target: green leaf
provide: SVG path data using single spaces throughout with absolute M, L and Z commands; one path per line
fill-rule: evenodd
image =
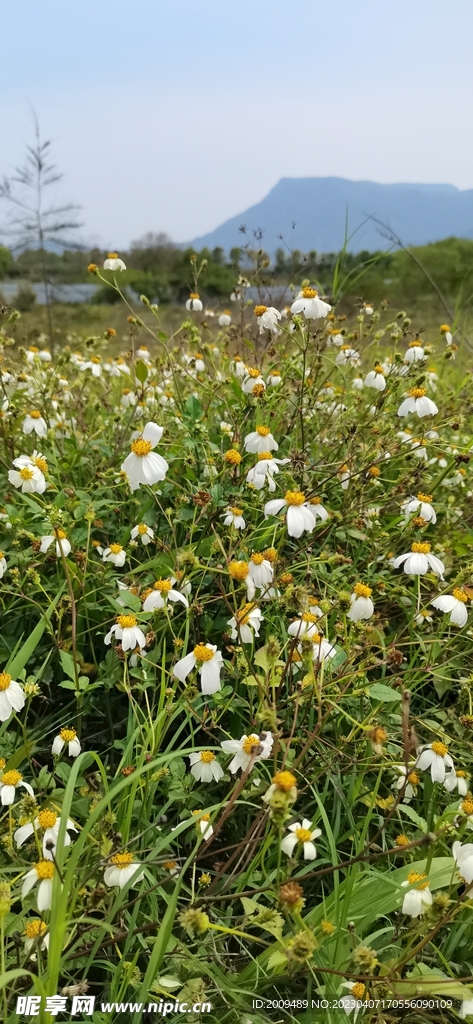
M 194 396 L 190 396 L 187 400 L 185 406 L 186 412 L 191 419 L 195 421 L 202 417 L 203 412 L 201 404 Z
M 387 685 L 380 683 L 376 683 L 369 688 L 369 696 L 382 702 L 395 702 L 401 700 L 401 694 L 399 690 L 395 690 Z
M 62 667 L 67 676 L 71 679 L 75 680 L 75 674 L 74 661 L 72 655 L 64 650 L 60 649 L 59 654 Z
M 5 670 L 15 679 L 20 673 L 34 653 L 52 616 L 56 606 L 67 584 L 64 584 L 50 605 L 44 616 L 38 623 L 23 645 L 7 665 Z
M 399 813 L 403 813 L 415 824 L 420 828 L 422 832 L 426 833 L 428 832 L 428 828 L 426 820 L 422 817 L 408 804 L 400 804 L 397 809 Z
M 135 367 L 135 375 L 139 382 L 143 385 L 147 379 L 148 375 L 148 371 L 146 365 L 142 360 L 138 360 Z
M 241 897 L 241 901 L 243 905 L 245 915 L 250 916 L 255 913 L 261 911 L 261 905 L 255 900 L 250 899 L 246 897 Z

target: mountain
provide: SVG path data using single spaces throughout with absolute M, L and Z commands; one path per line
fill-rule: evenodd
M 390 247 L 376 223 L 365 218 L 375 217 L 389 225 L 405 245 L 423 245 L 449 237 L 473 238 L 473 189 L 462 191 L 450 184 L 382 184 L 366 181 L 354 181 L 336 177 L 314 178 L 282 178 L 262 201 L 223 223 L 213 231 L 193 240 L 195 249 L 221 247 L 227 252 L 233 247 L 253 241 L 253 231 L 259 229 L 264 233 L 260 245 L 271 254 L 281 245 L 280 234 L 289 248 L 304 251 L 332 252 L 340 250 L 344 240 L 346 216 L 350 235 L 359 227 L 347 246 L 352 253 L 365 249 L 373 251 Z M 245 236 L 238 230 L 242 224 L 247 228 Z

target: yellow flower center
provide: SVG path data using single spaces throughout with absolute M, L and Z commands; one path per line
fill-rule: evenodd
M 254 552 L 253 552 L 251 556 L 251 561 L 252 561 L 254 565 L 260 565 L 263 563 L 264 559 L 264 555 L 260 553 Z
M 417 495 L 417 500 L 423 503 L 427 503 L 431 502 L 432 498 L 432 495 L 425 494 L 421 492 L 420 491 Z
M 371 466 L 367 474 L 371 477 L 376 477 L 380 476 L 381 471 L 380 470 L 377 466 Z
M 362 982 L 358 982 L 353 985 L 351 991 L 351 995 L 357 1000 L 361 1000 L 365 994 L 365 986 Z
M 302 492 L 298 491 L 287 491 L 284 497 L 285 502 L 289 506 L 301 506 L 305 501 L 305 496 Z
M 165 593 L 169 592 L 172 588 L 171 581 L 166 579 L 159 579 L 154 583 L 153 588 L 161 593 Z
M 12 769 L 4 773 L 1 779 L 1 784 L 8 786 L 12 786 L 17 787 L 18 783 L 22 781 L 22 774 L 16 770 Z
M 233 516 L 238 517 L 242 516 L 243 510 L 235 506 L 234 506 L 230 508 L 230 512 L 231 512 Z
M 457 778 L 465 778 L 467 777 L 467 773 L 463 770 L 456 770 L 456 772 L 455 773 Z
M 230 449 L 224 454 L 225 461 L 229 463 L 234 465 L 238 465 L 242 461 L 242 457 L 240 453 L 235 449 Z
M 71 728 L 64 728 L 60 730 L 60 736 L 62 740 L 66 743 L 72 742 L 76 737 L 77 734 L 75 729 Z
M 0 675 L 0 692 L 8 689 L 10 685 L 12 676 L 6 672 L 2 672 Z
M 284 792 L 290 792 L 296 784 L 296 777 L 289 771 L 276 772 L 271 782 L 276 786 L 276 788 Z
M 200 761 L 205 764 L 209 764 L 214 760 L 216 755 L 212 752 L 208 750 L 200 751 Z
M 311 830 L 302 827 L 295 829 L 295 834 L 297 838 L 298 842 L 302 844 L 311 841 Z
M 5 559 L 5 553 L 2 551 L 0 551 L 0 561 Z
M 310 623 L 316 623 L 318 618 L 315 614 L 310 612 L 307 612 L 303 614 L 301 618 L 303 622 Z
M 108 255 L 108 259 L 114 259 L 118 258 L 118 253 L 116 252 L 109 252 Z
M 47 930 L 47 925 L 43 921 L 39 919 L 35 919 L 26 923 L 26 926 L 24 930 L 24 934 L 27 939 L 32 940 L 36 939 L 44 935 Z
M 421 347 L 421 343 L 420 339 L 413 340 L 415 341 L 410 342 L 408 347 L 411 348 L 417 347 Z
M 255 605 L 251 602 L 246 604 L 235 614 L 236 621 L 240 626 L 248 623 L 251 613 L 255 609 Z
M 195 817 L 199 817 L 199 821 L 209 822 L 210 818 L 210 814 L 208 813 L 204 813 L 199 809 L 192 811 L 192 815 Z
M 138 526 L 138 534 L 141 536 L 146 535 L 148 532 L 148 527 L 145 523 L 140 523 Z
M 229 575 L 234 579 L 240 581 L 244 581 L 248 575 L 249 571 L 249 566 L 248 562 L 244 561 L 231 561 L 228 566 Z
M 441 333 L 445 333 L 450 332 L 451 329 L 449 325 L 445 324 L 441 324 L 439 329 Z
M 35 410 L 31 411 L 30 410 L 29 416 L 35 420 L 41 418 L 41 414 L 39 411 Z
M 66 538 L 66 533 L 63 529 L 59 528 L 54 528 L 54 533 L 57 539 L 62 540 Z
M 200 294 L 195 292 L 194 293 L 190 293 L 190 299 L 198 299 L 200 298 Z
M 254 314 L 258 317 L 262 316 L 267 310 L 268 307 L 264 305 L 256 305 L 254 309 Z
M 468 600 L 468 596 L 462 588 L 453 588 L 453 594 L 454 598 L 462 603 L 467 603 Z
M 36 346 L 30 346 L 29 349 L 30 352 L 37 353 L 39 350 L 40 349 Z
M 415 786 L 419 785 L 420 779 L 420 777 L 418 773 L 414 771 L 411 771 L 407 776 L 407 780 L 410 785 Z
M 402 846 L 409 845 L 410 840 L 409 839 L 405 834 L 400 834 L 396 837 L 395 841 L 397 846 Z
M 264 451 L 266 452 L 262 452 L 258 453 L 258 461 L 263 461 L 272 459 L 272 453 L 268 451 Z
M 378 363 L 374 365 L 374 371 L 378 374 L 380 374 L 384 376 L 384 371 L 382 366 Z
M 263 556 L 265 560 L 269 561 L 270 563 L 274 563 L 278 556 L 277 551 L 275 548 L 272 547 L 267 549 L 263 552 Z
M 311 299 L 316 297 L 318 293 L 317 290 L 311 287 L 304 287 L 302 290 L 302 297 L 306 299 Z
M 443 758 L 448 754 L 448 747 L 442 742 L 438 741 L 434 741 L 431 745 L 432 751 L 437 755 Z
M 408 390 L 408 396 L 412 397 L 416 399 L 419 398 L 424 397 L 427 393 L 426 389 L 422 387 L 414 387 Z
M 126 851 L 122 851 L 124 852 L 114 854 L 110 859 L 111 863 L 121 869 L 125 868 L 129 866 L 133 863 L 133 853 Z
M 134 615 L 130 614 L 122 614 L 117 617 L 117 623 L 122 629 L 135 627 L 137 624 L 137 619 Z
M 366 598 L 370 597 L 372 593 L 372 589 L 368 586 L 361 583 L 357 583 L 354 587 L 354 592 L 357 596 Z
M 247 373 L 250 378 L 255 379 L 260 376 L 260 372 L 258 369 L 254 368 L 247 368 Z
M 349 468 L 347 464 L 342 464 L 339 468 L 338 472 L 341 474 L 341 473 L 345 473 L 348 472 L 348 468 Z
M 58 818 L 58 814 L 54 811 L 46 809 L 39 812 L 38 815 L 38 823 L 40 828 L 44 829 L 51 828 L 55 825 Z
M 131 445 L 131 452 L 139 457 L 143 457 L 149 454 L 152 450 L 152 446 L 151 442 L 141 438 L 133 441 Z
M 270 428 L 266 426 L 260 425 L 255 428 L 256 432 L 259 436 L 264 437 L 268 436 L 270 433 Z
M 100 364 L 101 360 L 100 357 L 96 356 L 92 356 L 90 361 L 95 364 L 97 365 Z
M 114 554 L 118 554 L 123 550 L 121 545 L 117 543 L 114 543 L 110 544 L 110 552 Z
M 37 456 L 32 459 L 32 461 L 34 464 L 40 471 L 44 473 L 48 471 L 48 466 L 46 458 L 41 456 Z
M 466 799 L 462 803 L 461 807 L 464 814 L 468 816 L 473 815 L 473 800 Z
M 411 547 L 411 552 L 416 553 L 429 554 L 431 549 L 430 543 L 426 542 L 414 542 Z
M 20 477 L 24 480 L 28 480 L 32 479 L 34 475 L 33 471 L 30 467 L 26 466 L 27 467 L 23 467 L 20 471 Z
M 425 873 L 421 874 L 415 871 L 413 871 L 408 874 L 407 880 L 410 885 L 423 881 L 421 880 L 427 877 Z M 429 880 L 415 887 L 420 890 L 425 889 L 429 887 Z
M 316 506 L 321 504 L 321 498 L 316 496 L 310 499 L 309 500 L 309 504 Z
M 211 660 L 214 656 L 215 652 L 208 647 L 204 644 L 197 644 L 194 648 L 193 652 L 194 656 L 198 662 L 207 662 Z
M 254 748 L 260 744 L 259 736 L 252 734 L 247 736 L 243 742 L 242 747 L 243 752 L 250 756 L 253 752 Z
M 38 879 L 41 880 L 52 879 L 54 875 L 54 869 L 55 867 L 53 862 L 49 860 L 42 859 L 34 865 Z
M 170 860 L 163 863 L 163 865 L 164 869 L 168 871 L 174 871 L 177 866 L 177 862 L 173 860 Z

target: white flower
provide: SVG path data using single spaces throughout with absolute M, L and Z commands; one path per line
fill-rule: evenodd
M 231 313 L 228 311 L 224 311 L 218 318 L 218 325 L 224 327 L 228 327 L 231 323 Z
M 40 547 L 41 553 L 46 553 L 51 545 L 55 542 L 55 552 L 57 557 L 60 558 L 63 554 L 66 558 L 71 550 L 71 546 L 70 542 L 67 538 L 65 531 L 59 528 L 55 528 L 54 534 L 45 536 L 42 537 Z
M 71 757 L 78 757 L 81 751 L 81 745 L 75 729 L 71 728 L 63 728 L 55 738 L 54 738 L 51 750 L 53 755 L 59 756 L 62 752 L 65 746 L 67 745 L 67 754 Z
M 404 363 L 410 364 L 421 361 L 425 359 L 425 353 L 424 349 L 420 343 L 418 339 L 410 343 L 409 347 L 405 354 L 404 359 Z
M 140 523 L 131 530 L 131 539 L 135 540 L 138 536 L 140 539 L 142 544 L 146 546 L 154 539 L 154 532 L 151 527 L 144 523 Z
M 351 387 L 356 390 L 362 390 L 364 386 L 363 378 L 357 377 L 353 378 L 353 379 L 351 383 Z
M 22 425 L 22 430 L 24 434 L 28 435 L 34 432 L 37 436 L 42 437 L 46 436 L 47 432 L 47 426 L 46 422 L 38 410 L 32 410 L 25 418 Z
M 365 315 L 372 316 L 374 311 L 374 308 L 371 303 L 367 302 L 366 302 L 364 303 L 363 304 L 362 311 Z
M 13 680 L 8 672 L 2 671 L 0 674 L 0 721 L 7 721 L 10 717 L 12 710 L 20 712 L 24 706 L 25 700 L 23 690 L 17 681 Z
M 366 387 L 375 389 L 381 391 L 385 390 L 386 386 L 386 378 L 381 366 L 377 364 L 373 370 L 368 372 L 364 380 L 364 386 Z
M 251 394 L 255 386 L 261 386 L 262 384 L 264 390 L 266 386 L 262 376 L 261 377 L 260 371 L 254 368 L 245 367 L 245 375 L 242 382 L 242 389 L 244 393 Z
M 403 790 L 403 795 L 402 799 L 404 803 L 408 804 L 416 794 L 420 779 L 418 774 L 415 770 L 415 766 L 407 767 L 404 765 L 396 765 L 395 770 L 400 774 L 393 786 L 399 791 Z
M 90 360 L 81 364 L 81 368 L 84 370 L 89 369 L 91 370 L 93 376 L 99 378 L 102 374 L 102 368 L 101 361 L 100 357 L 96 356 L 91 356 Z
M 274 572 L 270 561 L 264 557 L 263 553 L 253 552 L 248 563 L 248 569 L 250 578 L 255 587 L 261 589 L 265 588 L 272 583 Z
M 32 836 L 38 831 L 43 833 L 42 845 L 43 847 L 43 857 L 49 860 L 53 860 L 53 852 L 57 847 L 58 836 L 61 823 L 61 819 L 57 812 L 48 808 L 39 812 L 35 819 L 19 827 L 14 833 L 14 839 L 18 849 Z M 67 819 L 66 830 L 64 836 L 64 846 L 69 846 L 71 843 L 71 838 L 68 830 L 78 831 L 72 820 Z
M 437 519 L 435 511 L 431 503 L 431 495 L 427 495 L 420 492 L 416 498 L 411 498 L 402 503 L 401 508 L 407 519 L 410 514 L 415 512 L 419 516 L 427 522 L 436 523 Z
M 175 602 L 179 601 L 184 604 L 187 609 L 188 601 L 184 594 L 172 588 L 176 580 L 173 576 L 169 579 L 160 579 L 155 582 L 152 590 L 146 597 L 143 604 L 143 611 L 150 612 L 165 607 L 168 601 Z
M 246 366 L 243 360 L 236 355 L 230 363 L 230 369 L 239 377 L 245 377 L 247 370 Z
M 448 748 L 443 742 L 435 741 L 432 743 L 418 748 L 418 755 L 415 766 L 422 771 L 426 771 L 430 770 L 432 781 L 435 782 L 444 783 L 447 770 L 455 770 L 452 758 L 448 752 Z
M 374 612 L 374 605 L 371 599 L 372 589 L 361 583 L 357 583 L 351 596 L 351 606 L 348 612 L 347 617 L 354 622 L 370 618 Z
M 231 638 L 234 640 L 241 640 L 242 643 L 253 643 L 253 634 L 259 637 L 259 627 L 264 618 L 259 608 L 255 607 L 251 602 L 243 606 L 227 623 L 231 628 Z
M 54 862 L 49 859 L 43 858 L 34 865 L 32 869 L 27 872 L 23 880 L 22 891 L 22 899 L 29 893 L 36 883 L 39 883 L 37 899 L 37 907 L 40 912 L 51 909 L 51 903 L 53 883 L 55 868 Z
M 177 662 L 173 669 L 173 675 L 183 683 L 192 670 L 197 667 L 201 682 L 201 689 L 203 694 L 210 694 L 220 690 L 220 672 L 224 663 L 222 655 L 217 649 L 216 645 L 200 643 L 194 647 L 193 652 L 188 654 Z
M 453 843 L 452 851 L 454 859 L 457 865 L 458 872 L 467 884 L 473 883 L 473 844 L 469 843 L 465 844 L 458 841 Z
M 442 324 L 440 327 L 440 333 L 445 339 L 447 346 L 451 345 L 453 340 L 451 330 L 448 324 Z
M 269 427 L 261 425 L 256 427 L 255 431 L 251 432 L 244 437 L 244 447 L 246 452 L 253 454 L 265 453 L 278 450 L 278 444 L 275 440 L 271 432 Z
M 342 987 L 349 989 L 351 995 L 343 995 L 337 1000 L 342 1006 L 347 1016 L 354 1011 L 354 1020 L 358 1015 L 359 1010 L 363 1008 L 363 1001 L 368 999 L 367 987 L 361 982 L 346 981 L 342 983 Z
M 318 854 L 313 840 L 317 838 L 321 835 L 321 830 L 317 828 L 312 830 L 312 823 L 307 819 L 303 819 L 302 823 L 296 822 L 288 826 L 289 831 L 289 835 L 285 836 L 281 843 L 281 849 L 287 856 L 292 857 L 297 843 L 302 847 L 304 860 L 314 860 Z
M 273 477 L 279 473 L 279 465 L 289 463 L 291 459 L 277 459 L 271 457 L 271 452 L 267 451 L 263 451 L 258 454 L 258 463 L 248 471 L 246 478 L 246 482 L 257 490 L 261 490 L 266 483 L 270 491 L 274 492 L 276 485 Z
M 309 287 L 304 287 L 296 299 L 291 306 L 291 313 L 296 314 L 303 313 L 306 319 L 318 319 L 325 318 L 331 310 L 332 306 L 318 298 L 318 294 L 316 289 Z
M 229 770 L 233 775 L 241 768 L 244 773 L 253 759 L 253 765 L 258 761 L 267 758 L 271 755 L 273 743 L 273 738 L 271 732 L 264 732 L 259 736 L 255 734 L 247 735 L 243 735 L 240 740 L 226 740 L 221 743 L 221 747 L 225 752 L 235 754 L 229 766 Z
M 468 789 L 468 784 L 466 774 L 463 770 L 458 771 L 450 771 L 446 773 L 443 785 L 448 792 L 452 792 L 457 788 L 459 796 L 466 796 Z
M 2 579 L 5 572 L 6 572 L 7 568 L 7 563 L 3 552 L 1 550 L 0 553 L 0 579 Z
M 431 623 L 433 619 L 433 613 L 427 609 L 423 609 L 415 616 L 414 621 L 417 626 L 420 626 Z
M 233 425 L 225 421 L 220 421 L 219 425 L 220 429 L 224 434 L 231 435 L 233 434 Z
M 274 333 L 278 333 L 278 323 L 281 319 L 281 313 L 274 307 L 267 307 L 263 305 L 256 305 L 254 308 L 254 313 L 257 317 L 259 329 L 259 333 L 262 334 L 264 330 L 268 330 Z
M 47 461 L 42 454 L 35 450 L 31 456 L 26 455 L 22 455 L 13 460 L 13 464 L 17 469 L 8 471 L 8 481 L 17 488 L 21 488 L 22 493 L 44 493 L 47 485 L 44 473 L 48 470 Z
M 272 371 L 267 379 L 267 383 L 271 386 L 277 386 L 281 383 L 282 377 L 278 372 Z M 290 325 L 293 326 L 295 325 Z
M 108 254 L 107 259 L 105 260 L 103 265 L 103 269 L 112 271 L 113 272 L 126 270 L 126 266 L 123 260 L 119 259 L 117 253 L 112 252 Z
M 306 501 L 305 496 L 302 492 L 296 491 L 287 491 L 285 495 L 284 499 L 275 499 L 271 500 L 265 504 L 264 509 L 265 519 L 269 515 L 277 516 L 285 507 L 288 533 L 290 537 L 299 538 L 303 532 L 311 533 L 315 527 L 315 519 L 310 507 Z
M 468 597 L 462 587 L 454 588 L 452 595 L 442 595 L 431 601 L 430 605 L 446 614 L 450 612 L 450 622 L 455 625 L 461 627 L 465 626 L 468 620 L 466 605 Z
M 243 510 L 235 506 L 231 506 L 220 516 L 223 518 L 225 526 L 232 526 L 238 530 L 243 530 L 246 526 L 246 522 L 242 514 Z
M 102 551 L 102 560 L 105 562 L 110 562 L 117 567 L 122 567 L 126 560 L 126 551 L 117 543 L 112 543 L 111 545 Z
M 350 482 L 351 474 L 349 468 L 347 464 L 342 464 L 344 465 L 340 466 L 337 472 L 337 475 L 340 482 L 343 490 L 347 490 Z
M 461 1005 L 458 1011 L 458 1015 L 461 1019 L 465 1019 L 468 1015 L 473 1015 L 473 999 L 468 999 L 462 1001 Z
M 136 393 L 132 390 L 127 388 L 122 390 L 122 395 L 120 401 L 120 405 L 124 408 L 128 408 L 135 405 L 137 400 Z
M 438 408 L 434 402 L 427 396 L 426 388 L 422 387 L 413 387 L 407 392 L 407 396 L 401 404 L 397 412 L 398 417 L 408 416 L 411 413 L 416 413 L 421 418 L 438 413 Z
M 428 887 L 429 882 L 423 880 L 426 878 L 425 873 L 421 874 L 415 871 L 409 873 L 407 880 L 401 883 L 403 887 L 419 883 L 416 887 L 405 894 L 402 906 L 402 912 L 414 918 L 418 917 L 426 911 L 426 909 L 432 905 L 432 896 Z
M 337 649 L 319 633 L 315 632 L 310 634 L 307 638 L 311 641 L 313 646 L 312 653 L 312 660 L 319 664 L 327 660 L 333 659 L 337 653 Z M 298 647 L 299 652 L 301 653 L 303 645 L 299 644 Z
M 118 886 L 121 889 L 127 886 L 140 867 L 139 862 L 134 861 L 134 854 L 124 851 L 113 855 L 109 859 L 109 865 L 104 872 L 104 884 L 110 887 Z M 143 872 L 141 871 L 133 880 L 134 887 L 143 879 Z
M 316 604 L 310 608 L 310 611 L 303 613 L 289 625 L 288 630 L 289 635 L 300 639 L 312 636 L 318 634 L 317 621 L 323 614 Z
M 340 350 L 335 359 L 335 364 L 344 366 L 349 365 L 356 365 L 359 363 L 360 357 L 359 353 L 348 345 L 343 345 Z
M 307 507 L 313 516 L 316 523 L 318 518 L 323 522 L 329 518 L 329 513 L 322 504 L 320 497 L 314 497 L 307 500 Z
M 109 646 L 113 636 L 120 641 L 123 651 L 133 650 L 137 647 L 144 648 L 146 644 L 146 639 L 142 630 L 138 625 L 137 618 L 132 614 L 122 614 L 117 617 L 116 625 L 114 624 L 104 638 L 104 643 Z
M 202 302 L 198 293 L 191 293 L 188 299 L 185 304 L 187 311 L 196 311 L 200 312 L 203 310 L 203 306 Z
M 189 759 L 191 767 L 191 774 L 195 777 L 197 781 L 208 783 L 214 781 L 218 781 L 223 777 L 224 773 L 223 769 L 216 759 L 216 755 L 212 751 L 204 750 L 190 754 Z
M 121 470 L 127 475 L 132 492 L 142 484 L 152 484 L 164 480 L 169 467 L 165 459 L 152 450 L 159 443 L 164 429 L 153 422 L 148 422 L 141 434 L 132 441 L 130 453 L 122 464 Z
M 442 579 L 445 568 L 444 564 L 435 556 L 430 553 L 430 543 L 413 542 L 411 551 L 395 558 L 392 563 L 395 568 L 399 568 L 404 562 L 404 573 L 411 575 L 422 575 L 426 573 L 431 569 L 436 575 Z
M 28 957 L 31 954 L 32 950 L 39 947 L 42 950 L 48 950 L 50 937 L 46 923 L 39 918 L 33 918 L 25 922 L 25 928 L 23 933 L 25 937 L 25 953 Z
M 3 806 L 12 804 L 15 798 L 17 788 L 23 787 L 31 797 L 35 797 L 31 785 L 23 781 L 22 774 L 15 769 L 10 770 L 4 771 L 0 779 L 0 801 Z

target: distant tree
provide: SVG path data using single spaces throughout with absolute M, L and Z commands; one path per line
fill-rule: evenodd
M 81 226 L 76 217 L 79 207 L 72 203 L 47 205 L 46 198 L 50 189 L 62 179 L 63 175 L 51 161 L 50 156 L 51 140 L 42 141 L 37 115 L 33 109 L 34 142 L 26 147 L 26 157 L 23 166 L 16 168 L 14 174 L 0 182 L 0 196 L 9 206 L 9 215 L 2 232 L 13 239 L 12 251 L 35 249 L 39 250 L 41 274 L 45 290 L 50 339 L 53 345 L 50 283 L 48 269 L 48 246 L 73 248 L 75 244 L 70 234 Z
M 0 245 L 0 279 L 3 279 L 11 268 L 13 264 L 13 260 L 12 255 L 10 251 L 7 247 Z

